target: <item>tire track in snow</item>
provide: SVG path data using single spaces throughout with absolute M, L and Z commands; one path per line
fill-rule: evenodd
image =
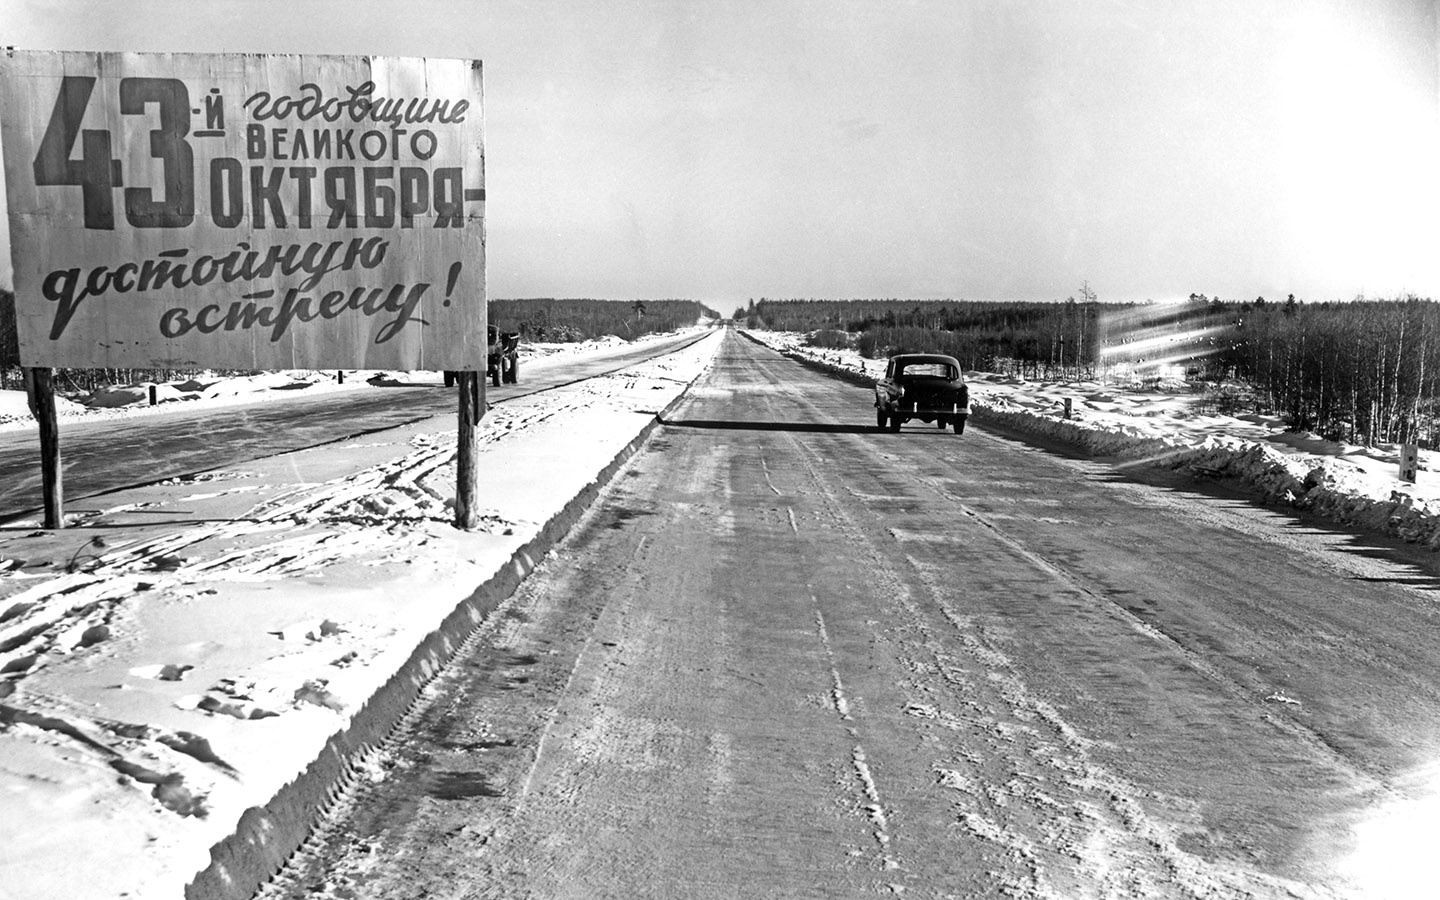
M 840 675 L 838 661 L 817 593 L 812 584 L 809 588 L 817 633 L 822 645 L 830 674 L 832 707 L 855 743 L 849 761 L 853 787 L 858 787 L 858 806 L 868 819 L 877 848 L 881 870 L 895 879 L 884 886 L 891 894 L 903 894 L 907 889 L 899 879 L 904 876 L 904 866 L 892 846 L 894 838 L 891 817 L 860 736 L 860 728 L 853 712 L 853 704 Z M 813 451 L 793 435 L 787 435 L 787 441 L 795 452 L 791 456 L 801 462 L 806 478 L 816 488 L 805 492 L 817 498 L 833 519 L 853 525 L 833 501 L 834 495 L 817 470 Z M 846 530 L 846 538 L 853 544 L 868 547 L 862 536 L 852 527 Z M 800 531 L 793 506 L 787 505 L 785 509 L 792 532 L 798 535 Z M 784 495 L 774 486 L 768 464 L 764 469 L 766 484 L 778 495 Z M 877 559 L 875 568 L 883 568 L 885 562 Z
M 863 795 L 863 806 L 872 825 L 872 833 L 878 845 L 883 868 L 887 871 L 900 869 L 900 864 L 890 852 L 891 834 L 888 815 L 868 763 L 863 744 L 858 737 L 858 729 L 847 723 L 846 730 L 856 742 L 851 755 L 851 767 Z M 837 667 L 837 663 L 818 597 L 812 586 L 810 592 L 816 627 L 828 664 L 832 682 L 831 695 L 833 708 L 842 722 L 853 723 L 849 701 Z
M 454 461 L 454 435 L 419 436 L 412 442 L 416 449 L 399 458 L 323 484 L 302 486 L 261 502 L 239 517 L 150 537 L 109 548 L 97 539 L 92 544 L 104 553 L 77 555 L 79 570 L 48 578 L 0 601 L 0 669 L 10 665 L 16 656 L 40 652 L 33 641 L 55 638 L 56 632 L 94 611 L 97 603 L 122 600 L 135 594 L 134 579 L 150 585 L 147 590 L 162 591 L 212 578 L 224 580 L 262 576 L 277 578 L 303 573 L 366 549 L 369 544 L 359 532 L 315 532 L 230 550 L 213 557 L 188 562 L 180 552 L 214 540 L 248 538 L 299 524 L 344 525 L 392 524 L 410 519 L 448 521 L 448 508 L 425 480 Z M 534 426 L 562 412 L 587 405 L 577 402 L 527 415 L 512 415 L 502 428 L 482 433 L 482 440 L 497 442 L 506 433 Z M 515 525 L 491 515 L 491 526 L 497 530 Z M 375 501 L 389 494 L 395 499 Z
M 1319 753 L 1343 769 L 1368 789 L 1378 791 L 1393 798 L 1395 793 L 1382 775 L 1369 769 L 1363 762 L 1348 755 L 1324 734 L 1289 716 L 1273 715 L 1263 696 L 1257 694 L 1226 674 L 1196 651 L 1153 624 L 1142 619 L 1107 595 L 1092 588 L 1072 572 L 1031 550 L 1020 540 L 1011 535 L 985 516 L 942 488 L 923 479 L 916 480 L 935 491 L 1007 548 L 1068 588 L 1103 608 L 1134 631 L 1159 644 L 1184 660 L 1188 666 L 1231 696 L 1260 710 L 1271 725 Z
M 35 578 L 37 582 L 0 600 L 0 719 L 71 741 L 135 779 L 165 786 L 163 804 L 184 815 L 200 814 L 214 778 L 175 756 L 184 753 L 184 741 L 139 724 L 107 722 L 69 704 L 26 688 L 26 681 L 49 666 L 86 652 L 101 652 L 115 621 L 143 601 L 188 600 L 213 591 L 206 584 L 269 581 L 305 575 L 376 548 L 368 528 L 450 520 L 449 500 L 430 481 L 443 475 L 455 457 L 455 435 L 417 435 L 403 456 L 327 482 L 301 486 L 261 501 L 233 520 L 190 527 L 111 546 L 96 538 L 69 561 L 69 571 L 59 575 L 3 574 L 7 581 Z M 322 685 L 275 684 L 237 675 L 219 680 L 183 700 L 209 712 L 245 718 L 267 717 L 309 704 L 335 704 Z M 539 408 L 510 408 L 491 416 L 479 439 L 488 444 L 594 402 L 594 393 Z M 135 508 L 131 503 L 87 517 L 87 526 Z M 156 664 L 154 677 L 184 678 L 184 668 Z M 207 555 L 201 547 L 221 541 L 242 545 Z M 516 525 L 492 515 L 485 523 L 496 532 Z M 315 623 L 316 639 L 345 631 L 331 622 L 328 630 Z M 203 476 L 175 480 L 179 484 L 217 479 Z M 285 535 L 267 540 L 266 535 L 283 531 Z M 189 779 L 183 795 L 179 779 Z
M 954 628 L 967 652 L 983 666 L 985 680 L 1003 701 L 1018 724 L 1009 728 L 991 715 L 977 719 L 951 714 L 934 707 L 906 711 L 936 720 L 941 727 L 963 732 L 979 724 L 997 742 L 1019 748 L 1036 768 L 1031 772 L 1018 771 L 1001 785 L 937 765 L 940 783 L 967 798 L 962 822 L 976 834 L 1005 845 L 1034 864 L 1037 875 L 1043 872 L 1038 845 L 1005 821 L 1024 821 L 1027 807 L 1036 816 L 1063 814 L 1069 805 L 1075 815 L 1058 820 L 1060 827 L 1049 831 L 1046 848 L 1077 860 L 1095 878 L 1100 897 L 1169 896 L 1177 889 L 1183 897 L 1252 896 L 1261 888 L 1274 897 L 1324 897 L 1328 894 L 1264 874 L 1234 870 L 1206 861 L 1180 848 L 1176 827 L 1151 815 L 1145 806 L 1146 791 L 1094 758 L 1097 742 L 1085 737 L 1051 705 L 1031 691 L 1006 654 L 987 638 L 985 628 L 955 611 L 947 599 L 937 569 L 907 556 L 945 620 Z M 1058 886 L 1037 878 L 1033 896 L 1059 900 Z M 989 806 L 989 816 L 977 811 L 976 806 Z
M 849 702 L 836 666 L 836 662 L 828 631 L 820 608 L 818 598 L 811 587 L 811 596 L 817 628 L 829 665 L 832 684 L 831 696 L 834 709 L 843 721 L 853 721 L 849 711 Z
M 1020 873 L 1002 868 L 988 873 L 1009 896 L 1047 900 L 1063 900 L 1076 896 L 1115 898 L 1180 896 L 1194 900 L 1219 896 L 1325 897 L 1329 895 L 1267 874 L 1212 863 L 1180 848 L 1175 827 L 1149 814 L 1145 791 L 1093 758 L 1089 751 L 1096 745 L 1029 689 L 1006 655 L 985 638 L 984 629 L 956 612 L 947 599 L 951 588 L 912 556 L 904 555 L 904 572 L 894 564 L 895 549 L 879 547 L 844 508 L 829 502 L 826 508 L 850 545 L 861 548 L 882 596 L 890 596 L 905 613 L 904 628 L 917 636 L 897 639 L 924 691 L 927 679 L 937 675 L 948 689 L 939 705 L 916 698 L 904 708 L 908 715 L 928 719 L 963 738 L 951 757 L 934 763 L 935 787 L 954 794 L 958 823 L 975 839 L 995 845 L 1022 867 Z M 793 439 L 823 497 L 853 493 L 842 472 L 803 440 Z M 936 614 L 974 665 L 964 667 L 951 654 L 951 644 L 930 625 Z M 1052 578 L 1060 570 L 1034 553 L 1020 557 Z M 912 475 L 907 479 L 927 491 L 938 490 L 933 483 Z M 941 499 L 964 508 L 958 499 L 941 491 Z M 953 701 L 963 712 L 944 710 Z
M 812 606 L 816 631 L 825 656 L 831 681 L 830 698 L 832 707 L 848 734 L 855 742 L 849 759 L 854 784 L 858 786 L 860 795 L 858 804 L 870 822 L 872 835 L 877 845 L 882 871 L 899 872 L 901 863 L 891 850 L 892 833 L 887 809 L 872 771 L 852 713 L 850 700 L 839 672 L 837 659 L 818 596 L 813 585 L 807 585 Z M 800 530 L 793 506 L 785 505 L 787 522 L 793 534 L 799 535 Z M 773 483 L 770 469 L 761 456 L 765 484 L 778 496 L 785 496 Z M 892 883 L 888 885 L 892 893 L 901 893 L 906 889 L 900 883 Z M 821 483 L 813 469 L 807 464 L 807 474 L 814 484 Z M 830 496 L 822 492 L 821 497 Z
M 931 628 L 913 590 L 894 563 L 893 553 L 879 547 L 843 507 L 827 498 L 854 493 L 838 471 L 826 470 L 826 459 L 807 443 L 793 439 L 797 452 L 826 507 L 833 526 L 843 534 L 846 545 L 856 548 L 875 585 L 873 594 L 891 598 L 906 615 L 894 631 L 909 630 L 920 635 L 920 648 L 908 646 L 914 642 L 900 640 L 901 664 L 921 678 L 937 674 L 968 703 L 969 717 L 937 712 L 935 707 L 911 697 L 901 708 L 906 715 L 922 718 L 944 718 L 954 731 L 971 734 L 978 745 L 987 734 L 1008 743 L 1031 726 L 1022 722 L 1002 722 L 991 715 L 992 705 L 984 702 L 984 682 L 974 682 L 954 661 Z M 1015 829 L 992 820 L 978 807 L 963 804 L 955 820 L 976 840 L 1001 848 L 1006 858 L 1023 867 L 1019 873 L 1003 868 L 992 868 L 985 874 L 1010 896 L 1038 900 L 1067 900 L 1066 895 L 1050 889 L 1034 844 Z M 989 754 L 981 754 L 968 740 L 955 750 L 955 757 L 931 764 L 936 786 L 946 791 L 963 784 L 974 789 L 980 797 L 998 797 L 997 807 L 1004 808 L 1011 802 L 1007 796 L 989 785 L 994 779 L 985 769 L 1005 757 L 1005 747 L 991 745 Z M 930 658 L 927 664 L 907 657 L 918 649 Z M 894 858 L 889 848 L 892 838 L 886 816 L 886 857 Z M 967 776 L 945 766 L 968 765 L 973 774 Z M 871 498 L 889 503 L 895 498 L 888 493 Z M 869 768 L 861 747 L 858 763 L 865 763 L 864 771 L 868 774 Z

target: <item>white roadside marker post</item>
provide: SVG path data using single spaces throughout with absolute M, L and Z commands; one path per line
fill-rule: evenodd
M 1401 449 L 1399 465 L 1399 474 L 1400 480 L 1413 484 L 1417 481 L 1418 471 L 1418 444 L 1404 444 Z

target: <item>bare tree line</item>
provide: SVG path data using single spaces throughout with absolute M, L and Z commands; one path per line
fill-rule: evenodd
M 1434 445 L 1440 438 L 1436 399 L 1440 396 L 1440 303 L 1408 296 L 1402 300 L 1312 304 L 1256 302 L 1224 305 L 1235 317 L 1233 336 L 1218 358 L 1221 365 L 1263 393 L 1267 407 L 1284 415 L 1291 429 L 1316 432 L 1327 438 L 1368 445 L 1380 442 L 1424 442 Z
M 1179 372 L 1196 385 L 1249 403 L 1252 411 L 1282 415 L 1290 428 L 1352 443 L 1413 442 L 1440 445 L 1440 303 L 1411 296 L 1395 300 L 1301 303 L 1292 296 L 1283 302 L 1223 301 L 1195 293 L 1183 304 L 1101 303 L 1086 283 L 1079 296 L 1060 303 L 866 300 L 758 300 L 736 310 L 735 316 L 754 327 L 813 332 L 811 341 L 821 346 L 852 347 L 871 359 L 899 352 L 940 352 L 955 356 L 967 369 L 1010 373 L 1045 379 L 1098 379 L 1142 376 L 1162 370 Z
M 629 339 L 648 333 L 667 332 L 695 324 L 701 317 L 718 318 L 718 314 L 698 302 L 681 300 L 619 301 L 539 298 L 489 301 L 490 321 L 505 330 L 521 332 L 523 340 L 565 342 L 615 335 Z M 87 393 L 104 386 L 179 381 L 207 374 L 252 374 L 231 370 L 122 368 L 64 368 L 56 371 L 57 388 L 68 393 Z M 0 390 L 24 388 L 20 362 L 13 291 L 0 290 Z
M 1180 368 L 1193 380 L 1226 387 L 1235 396 L 1249 397 L 1255 411 L 1282 415 L 1290 428 L 1359 444 L 1415 441 L 1440 446 L 1440 303 L 1418 298 L 1317 303 L 1215 300 L 1198 293 L 1179 306 L 1101 303 L 1086 283 L 1078 296 L 1059 303 L 878 300 L 753 300 L 733 314 L 753 327 L 812 332 L 816 343 L 857 348 L 872 359 L 903 351 L 943 352 L 958 358 L 967 369 L 1008 372 L 1034 378 L 1084 379 L 1113 377 L 1121 370 L 1140 371 L 1162 360 Z M 715 313 L 701 303 L 680 300 L 628 301 L 541 299 L 491 301 L 491 320 L 532 340 L 576 340 L 613 333 L 626 337 L 678 328 Z M 199 371 L 132 369 L 65 369 L 56 373 L 61 388 L 79 392 L 105 385 L 168 381 L 200 375 Z M 22 388 L 12 293 L 0 289 L 0 389 Z

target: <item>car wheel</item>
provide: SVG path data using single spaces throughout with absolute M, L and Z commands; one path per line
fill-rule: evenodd
M 958 435 L 963 434 L 965 427 L 967 417 L 963 416 L 957 416 L 954 420 L 953 424 L 954 432 Z

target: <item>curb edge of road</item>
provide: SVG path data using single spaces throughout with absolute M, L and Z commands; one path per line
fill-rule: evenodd
M 282 787 L 262 806 L 249 807 L 241 816 L 233 832 L 212 846 L 210 864 L 195 875 L 184 891 L 186 900 L 249 900 L 302 845 L 347 784 L 358 775 L 359 762 L 401 723 L 424 689 L 449 663 L 466 640 L 573 528 L 615 476 L 659 426 L 684 401 L 698 374 L 630 440 L 598 473 L 498 569 L 447 615 L 438 628 L 422 639 L 405 663 L 364 703 L 349 723 L 331 736 L 318 756 L 293 780 Z

